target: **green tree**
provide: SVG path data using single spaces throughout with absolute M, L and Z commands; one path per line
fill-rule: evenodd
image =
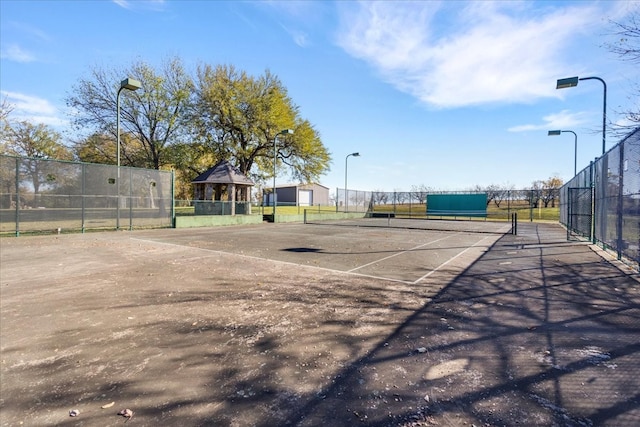
M 8 118 L 13 109 L 5 97 L 0 104 L 0 154 L 5 154 L 8 150 L 6 146 L 7 142 L 6 137 L 8 130 L 8 124 L 9 126 Z
M 198 142 L 172 144 L 167 151 L 167 156 L 170 160 L 172 168 L 175 170 L 175 197 L 179 200 L 191 200 L 193 193 L 192 180 L 198 175 L 216 163 L 218 159 L 214 153 L 209 148 Z
M 27 176 L 33 187 L 35 204 L 40 204 L 40 198 L 41 187 L 48 185 L 53 185 L 62 178 L 53 162 L 46 161 L 47 159 L 66 160 L 73 160 L 73 154 L 67 147 L 62 144 L 60 134 L 44 124 L 35 125 L 27 121 L 21 121 L 15 122 L 5 121 L 2 136 L 4 154 L 27 157 L 20 161 L 20 175 Z
M 105 141 L 87 139 L 76 149 L 83 151 L 82 157 L 110 158 L 112 163 L 116 163 L 116 125 L 117 95 L 122 77 L 130 77 L 140 81 L 142 87 L 136 91 L 123 90 L 120 95 L 121 131 L 121 164 L 126 165 L 159 169 L 170 160 L 165 158 L 167 148 L 172 144 L 182 141 L 184 134 L 183 118 L 191 92 L 192 82 L 179 59 L 175 58 L 163 63 L 161 70 L 157 71 L 143 61 L 136 61 L 127 69 L 110 69 L 94 68 L 89 78 L 80 80 L 67 99 L 67 105 L 73 109 L 72 124 L 78 129 L 87 130 L 93 135 L 111 138 L 113 150 L 106 150 Z M 98 154 L 88 154 L 92 147 L 98 150 Z
M 23 121 L 13 122 L 7 121 L 4 127 L 2 139 L 5 146 L 5 154 L 36 158 L 46 158 L 62 160 L 73 160 L 73 153 L 65 146 L 61 143 L 61 135 L 50 127 L 43 124 L 33 124 L 27 121 Z
M 117 153 L 116 142 L 108 135 L 95 133 L 82 140 L 75 143 L 73 149 L 76 156 L 82 162 L 107 164 L 116 163 Z M 143 145 L 138 138 L 128 133 L 123 133 L 121 136 L 121 146 L 126 148 L 126 160 L 122 164 L 134 166 L 143 166 L 147 164 L 146 153 Z
M 81 141 L 75 143 L 73 149 L 79 161 L 90 163 L 112 163 L 114 162 L 116 146 L 110 136 L 102 134 L 96 133 L 87 137 Z
M 193 126 L 192 130 L 195 140 L 209 148 L 216 158 L 230 160 L 242 173 L 261 182 L 273 175 L 275 150 L 278 165 L 285 165 L 293 178 L 305 182 L 315 182 L 329 167 L 331 157 L 322 143 L 319 135 L 309 121 L 300 117 L 299 109 L 288 96 L 286 89 L 277 77 L 267 71 L 262 76 L 255 78 L 230 66 L 216 66 L 203 65 L 198 69 L 193 102 L 189 121 Z M 285 128 L 294 130 L 293 134 L 279 136 L 276 141 L 276 135 Z
M 4 159 L 0 158 L 0 184 L 1 188 L 0 192 L 6 194 L 0 197 L 0 207 L 5 208 L 14 207 L 16 202 L 14 197 L 15 183 L 15 171 L 12 162 L 8 159 Z M 9 122 L 8 118 L 14 107 L 10 104 L 9 104 L 5 96 L 0 104 L 0 154 L 8 154 L 7 139 Z

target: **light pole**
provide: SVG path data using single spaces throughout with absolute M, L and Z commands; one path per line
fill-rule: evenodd
M 277 133 L 274 137 L 274 157 L 273 162 L 274 160 L 273 171 L 273 191 L 272 195 L 273 199 L 273 222 L 276 223 L 276 209 L 277 205 L 276 188 L 276 177 L 277 155 L 277 136 L 287 134 L 292 134 L 295 132 L 291 129 L 286 129 Z
M 548 131 L 548 136 L 557 136 L 565 132 L 574 134 L 574 176 L 578 175 L 577 174 L 577 135 L 575 132 L 568 130 L 552 130 Z
M 353 152 L 355 153 L 348 154 L 345 159 L 345 212 L 349 211 L 348 210 L 348 199 L 347 180 L 347 176 L 348 158 L 351 156 L 355 157 L 359 157 L 360 156 L 359 152 Z
M 119 231 L 120 221 L 120 190 L 119 192 L 120 184 L 120 111 L 120 94 L 125 89 L 132 91 L 139 89 L 142 85 L 139 81 L 129 78 L 127 78 L 121 81 L 120 87 L 117 93 L 117 126 L 116 130 L 117 136 L 117 177 L 116 181 L 117 195 L 117 222 L 116 227 Z
M 556 89 L 561 89 L 566 88 L 573 87 L 577 86 L 580 80 L 599 80 L 603 85 L 604 90 L 603 103 L 602 131 L 602 154 L 604 155 L 605 151 L 606 139 L 606 112 L 607 90 L 606 82 L 602 79 L 598 77 L 587 77 L 581 78 L 577 77 L 563 78 L 565 79 L 558 79 Z

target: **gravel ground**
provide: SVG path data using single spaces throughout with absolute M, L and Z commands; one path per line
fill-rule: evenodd
M 640 288 L 636 273 L 585 243 L 568 241 L 562 228 L 553 224 L 520 224 L 518 236 L 506 235 L 489 247 L 464 256 L 417 283 L 363 276 L 288 262 L 152 241 L 161 231 L 7 238 L 0 239 L 0 347 L 1 353 L 0 426 L 108 426 L 124 424 L 144 426 L 518 426 L 640 426 Z M 132 417 L 117 414 L 129 408 Z

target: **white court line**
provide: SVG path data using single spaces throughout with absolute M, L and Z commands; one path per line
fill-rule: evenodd
M 453 234 L 424 244 L 419 245 L 411 249 L 396 253 L 378 260 L 355 268 L 347 271 L 315 266 L 294 263 L 249 255 L 190 246 L 182 244 L 171 243 L 154 240 L 140 238 L 130 237 L 131 240 L 138 240 L 144 242 L 157 244 L 202 251 L 213 254 L 220 254 L 243 257 L 243 258 L 273 262 L 288 265 L 335 273 L 347 274 L 360 277 L 365 277 L 374 279 L 391 281 L 410 285 L 417 284 L 434 273 L 469 250 L 477 246 L 485 240 L 492 236 L 487 236 L 441 264 L 433 270 L 414 281 L 410 281 L 399 279 L 360 273 L 354 271 L 367 266 L 425 246 L 453 237 Z M 203 258 L 201 257 L 192 257 L 195 258 Z
M 130 237 L 129 240 L 137 240 L 143 242 L 157 244 L 177 247 L 185 249 L 197 250 L 212 254 L 217 254 L 231 256 L 236 256 L 249 259 L 264 261 L 305 268 L 333 273 L 347 274 L 352 276 L 365 277 L 379 280 L 383 280 L 406 284 L 413 284 L 413 282 L 399 279 L 351 272 L 343 270 L 339 270 L 323 267 L 301 264 L 285 261 L 277 260 L 269 258 L 258 257 L 249 255 L 204 248 L 190 246 L 182 244 L 172 243 L 140 238 Z M 197 256 L 196 257 L 184 258 L 179 259 L 182 261 L 186 260 L 201 259 L 205 257 Z
M 376 263 L 381 262 L 386 260 L 415 250 L 449 238 L 453 236 L 445 236 L 445 237 L 429 242 L 422 244 L 410 249 L 399 252 L 363 265 L 357 267 L 346 271 L 350 273 L 354 271 L 371 265 Z
M 462 255 L 468 251 L 476 247 L 485 240 L 490 238 L 492 236 L 487 236 L 459 253 L 441 264 L 433 270 L 431 271 L 412 283 L 413 284 L 417 284 L 421 281 L 425 279 L 449 263 Z
M 375 276 L 370 274 L 354 273 L 350 271 L 341 270 L 337 270 L 333 268 L 321 267 L 313 265 L 297 264 L 294 262 L 284 261 L 268 258 L 262 258 L 255 256 L 222 251 L 215 249 L 200 248 L 196 246 L 189 246 L 176 243 L 161 242 L 156 240 L 143 239 L 138 237 L 130 237 L 131 240 L 136 240 L 147 243 L 154 243 L 160 245 L 174 246 L 179 248 L 196 250 L 206 252 L 212 254 L 227 255 L 269 262 L 273 262 L 280 264 L 288 265 L 333 273 L 347 274 L 351 276 L 366 277 L 378 280 L 387 280 L 391 282 L 403 283 L 407 285 L 414 284 L 412 282 L 405 280 L 381 276 Z M 202 256 L 193 256 L 195 257 L 184 258 L 180 258 L 181 261 L 187 260 L 202 259 Z

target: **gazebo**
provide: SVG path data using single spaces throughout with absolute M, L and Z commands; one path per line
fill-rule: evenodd
M 251 187 L 255 184 L 236 168 L 224 159 L 200 175 L 192 181 L 194 188 L 194 203 L 196 215 L 224 215 L 251 214 Z M 225 202 L 221 199 L 226 195 L 227 199 Z

